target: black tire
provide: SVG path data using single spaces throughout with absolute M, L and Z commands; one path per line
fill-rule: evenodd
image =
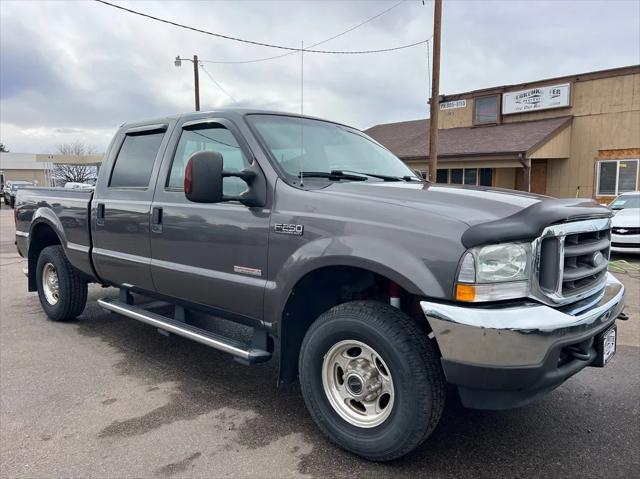
M 15 208 L 15 197 L 11 197 L 10 202 L 10 206 L 11 208 Z
M 4 203 L 5 205 L 9 205 L 9 202 L 6 195 L 3 195 Z
M 319 427 L 329 438 L 342 447 L 369 460 L 386 461 L 398 458 L 412 451 L 426 439 L 438 423 L 444 407 L 446 392 L 446 385 L 436 345 L 429 339 L 426 331 L 400 310 L 383 303 L 371 301 L 356 301 L 337 306 L 322 314 L 309 328 L 302 343 L 299 361 L 299 373 L 302 392 L 309 412 Z M 324 389 L 322 375 L 322 367 L 325 355 L 335 345 L 344 340 L 359 341 L 374 349 L 386 364 L 393 379 L 394 395 L 393 407 L 385 421 L 374 427 L 359 427 L 348 422 L 339 415 L 331 404 Z
M 36 277 L 38 294 L 42 307 L 50 320 L 57 321 L 69 321 L 74 319 L 84 311 L 87 300 L 87 283 L 72 266 L 67 259 L 62 246 L 57 245 L 44 248 L 39 255 L 36 268 Z M 43 270 L 47 264 L 51 264 L 57 273 L 58 283 L 58 298 L 55 304 L 50 303 L 45 294 L 43 282 Z

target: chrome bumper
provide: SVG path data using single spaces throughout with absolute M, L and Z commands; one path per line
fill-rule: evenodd
M 467 364 L 475 364 L 491 367 L 512 367 L 541 365 L 547 357 L 549 352 L 560 344 L 566 344 L 574 340 L 578 342 L 601 331 L 614 322 L 624 307 L 624 286 L 611 274 L 607 273 L 606 285 L 602 293 L 587 303 L 583 301 L 562 310 L 537 303 L 529 302 L 515 306 L 494 306 L 486 307 L 469 305 L 445 304 L 428 301 L 419 302 L 432 329 L 444 360 Z

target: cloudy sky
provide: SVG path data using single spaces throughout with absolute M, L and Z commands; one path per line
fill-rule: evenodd
M 276 56 L 280 51 L 223 40 L 151 21 L 92 1 L 0 1 L 0 140 L 14 152 L 48 153 L 55 150 L 55 145 L 80 139 L 103 151 L 116 128 L 123 122 L 193 109 L 193 72 L 190 62 L 176 69 L 173 57 L 198 55 L 203 60 L 234 61 Z M 640 63 L 640 0 L 605 1 L 445 1 L 443 11 L 441 93 L 448 93 Z M 304 54 L 304 112 L 365 128 L 380 123 L 427 117 L 428 80 L 426 47 L 420 46 L 400 51 L 370 55 L 340 55 Z M 203 29 L 253 40 L 292 46 L 316 43 L 352 27 L 394 5 L 398 0 L 364 1 L 126 1 L 120 5 Z M 203 109 L 238 106 L 300 111 L 300 55 L 296 53 L 276 60 L 250 64 L 205 64 L 205 68 L 229 95 L 225 93 L 201 70 L 201 100 Z M 321 46 L 326 49 L 347 50 L 381 49 L 419 41 L 432 34 L 433 1 L 407 0 L 384 15 L 351 32 Z

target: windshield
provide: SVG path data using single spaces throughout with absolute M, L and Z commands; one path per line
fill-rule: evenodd
M 415 180 L 419 179 L 412 170 L 393 154 L 362 133 L 347 127 L 319 120 L 273 115 L 249 115 L 248 120 L 258 131 L 276 162 L 285 173 L 293 177 L 299 177 L 301 172 L 330 173 L 335 171 L 394 177 L 410 177 Z M 375 177 L 370 177 L 371 180 L 376 181 Z
M 628 208 L 640 208 L 640 195 L 623 195 L 616 198 L 609 206 L 613 210 L 618 210 Z

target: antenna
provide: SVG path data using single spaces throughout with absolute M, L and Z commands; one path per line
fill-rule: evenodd
M 300 108 L 301 116 L 300 120 L 301 134 L 301 145 L 300 149 L 301 151 L 299 164 L 300 172 L 300 186 L 303 187 L 304 185 L 303 171 L 302 162 L 302 158 L 304 154 L 304 132 L 303 134 L 304 122 L 303 118 L 304 110 L 304 45 L 304 41 L 301 41 L 301 77 L 300 90 L 301 88 L 300 97 Z

